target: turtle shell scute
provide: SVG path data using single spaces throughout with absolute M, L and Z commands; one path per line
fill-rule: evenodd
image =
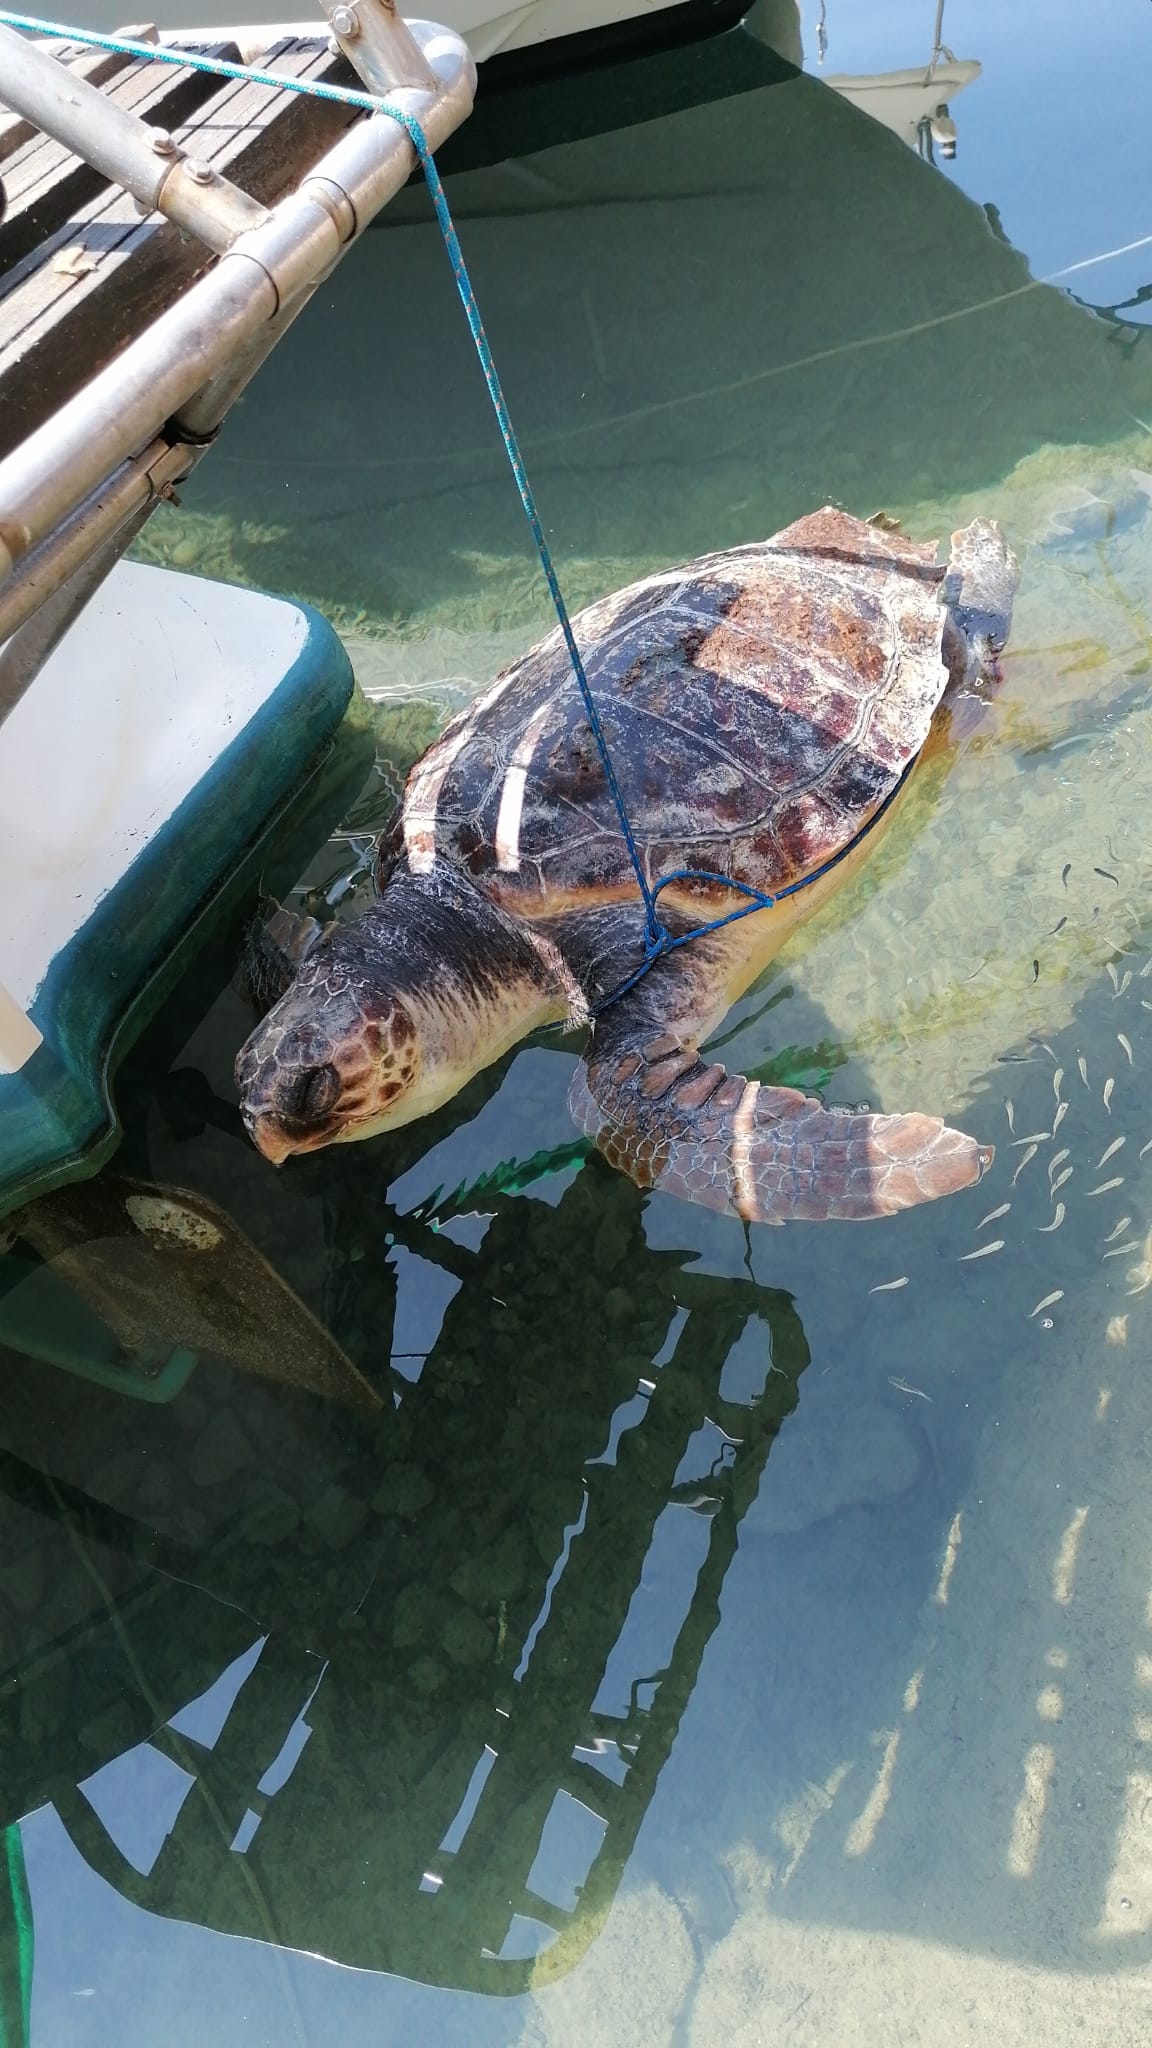
M 588 606 L 572 623 L 641 859 L 652 882 L 688 865 L 774 893 L 834 855 L 861 831 L 923 746 L 948 676 L 941 653 L 944 618 L 935 548 L 826 507 L 771 538 L 656 574 Z M 529 651 L 451 725 L 413 771 L 405 801 L 412 842 L 456 862 L 507 908 L 537 914 L 635 895 L 635 881 L 592 728 L 558 629 Z M 709 889 L 696 884 L 691 895 L 697 912 Z

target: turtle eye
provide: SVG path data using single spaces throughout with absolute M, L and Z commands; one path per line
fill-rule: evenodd
M 281 1104 L 281 1114 L 297 1120 L 311 1122 L 324 1116 L 334 1106 L 340 1091 L 340 1079 L 336 1070 L 330 1063 L 296 1072 L 285 1088 Z

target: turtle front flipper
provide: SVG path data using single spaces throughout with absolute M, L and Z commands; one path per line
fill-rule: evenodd
M 978 1181 L 991 1163 L 994 1150 L 924 1114 L 839 1114 L 794 1089 L 763 1085 L 709 1064 L 673 1035 L 649 1032 L 590 1047 L 587 1066 L 578 1070 L 568 1098 L 574 1120 L 609 1161 L 644 1188 L 655 1188 L 750 1222 L 875 1218 L 962 1190 Z

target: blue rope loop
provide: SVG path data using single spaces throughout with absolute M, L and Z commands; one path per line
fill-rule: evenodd
M 167 63 L 346 105 L 395 121 L 407 134 L 421 167 L 506 451 L 600 760 L 645 910 L 644 957 L 635 972 L 594 1006 L 596 1015 L 630 991 L 660 958 L 692 941 L 766 908 L 810 885 L 835 868 L 880 820 L 897 796 L 913 764 L 909 763 L 883 803 L 855 836 L 822 866 L 772 895 L 725 875 L 685 868 L 663 877 L 653 886 L 648 880 L 558 579 L 443 186 L 423 129 L 414 115 L 371 93 L 280 75 L 182 49 L 147 44 L 0 10 L 0 24 L 22 31 L 101 48 L 153 62 Z M 750 900 L 675 937 L 660 920 L 656 905 L 661 891 L 677 882 L 719 885 Z

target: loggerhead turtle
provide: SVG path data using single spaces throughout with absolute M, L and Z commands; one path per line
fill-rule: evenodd
M 431 1111 L 533 1029 L 564 1019 L 591 1027 L 569 1098 L 575 1121 L 610 1161 L 640 1183 L 755 1221 L 875 1217 L 956 1191 L 980 1179 L 993 1151 L 925 1114 L 843 1114 L 788 1088 L 761 1085 L 708 1063 L 696 1050 L 795 927 L 876 845 L 878 819 L 943 726 L 956 687 L 996 675 L 1019 573 L 996 523 L 980 518 L 954 536 L 947 570 L 935 565 L 936 546 L 826 507 L 767 539 L 651 576 L 584 609 L 573 624 L 649 884 L 688 868 L 719 879 L 675 881 L 659 895 L 659 916 L 672 937 L 745 904 L 725 876 L 772 895 L 815 876 L 781 901 L 665 954 L 613 1001 L 644 959 L 645 909 L 560 632 L 554 630 L 453 721 L 411 770 L 398 814 L 379 844 L 377 901 L 358 921 L 333 925 L 306 950 L 290 986 L 240 1050 L 236 1073 L 246 1127 L 269 1160 L 383 1132 Z

